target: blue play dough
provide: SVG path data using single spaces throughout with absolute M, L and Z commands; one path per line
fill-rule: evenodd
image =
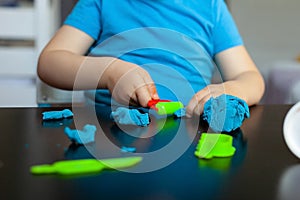
M 148 126 L 150 122 L 148 113 L 141 113 L 136 109 L 131 109 L 123 107 L 118 107 L 116 110 L 111 113 L 111 118 L 116 122 L 120 124 L 127 125 Z
M 134 147 L 130 147 L 122 146 L 121 151 L 124 152 L 135 152 L 136 150 L 136 148 Z
M 186 109 L 185 108 L 182 108 L 178 109 L 178 110 L 174 112 L 174 116 L 177 118 L 180 118 L 186 116 Z
M 68 118 L 73 117 L 73 115 L 72 111 L 68 109 L 65 109 L 61 111 L 47 111 L 42 113 L 43 117 L 43 120 L 54 120 Z
M 229 132 L 234 130 L 240 127 L 245 118 L 249 118 L 250 116 L 249 107 L 245 101 L 234 96 L 224 94 L 215 98 L 211 98 L 206 102 L 204 106 L 203 119 L 208 122 L 210 128 L 217 132 Z
M 68 127 L 65 127 L 64 131 L 65 133 L 72 142 L 75 142 L 79 144 L 85 144 L 89 143 L 94 142 L 95 138 L 96 126 L 88 124 L 83 127 L 83 130 L 79 130 L 73 129 L 73 130 Z

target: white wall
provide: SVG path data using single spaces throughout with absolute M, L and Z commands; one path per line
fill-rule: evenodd
M 43 47 L 47 43 L 58 27 L 60 21 L 60 17 L 59 13 L 60 9 L 60 0 L 35 0 L 31 2 L 26 0 L 20 2 L 19 6 L 11 7 L 0 6 L 0 88 L 1 97 L 0 100 L 0 107 L 32 107 L 37 106 L 36 95 L 36 68 L 38 56 Z
M 294 60 L 300 53 L 300 0 L 229 0 L 230 9 L 242 35 L 246 46 L 259 68 L 263 71 L 272 66 L 273 63 L 279 60 Z

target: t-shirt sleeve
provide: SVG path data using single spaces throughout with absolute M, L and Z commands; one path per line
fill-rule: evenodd
M 86 33 L 96 40 L 98 38 L 101 31 L 101 1 L 97 0 L 79 0 L 74 7 L 70 14 L 69 14 L 64 22 L 65 25 L 68 25 L 76 28 Z
M 217 0 L 217 2 L 214 9 L 215 13 L 215 24 L 213 32 L 214 50 L 214 55 L 220 52 L 229 48 L 241 45 L 243 45 L 243 41 L 238 30 L 234 20 L 227 6 L 224 1 L 225 0 Z

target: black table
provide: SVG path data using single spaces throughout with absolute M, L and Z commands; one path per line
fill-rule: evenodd
M 175 119 L 171 117 L 166 119 L 152 119 L 150 127 L 119 126 L 109 119 L 110 109 L 103 107 L 77 107 L 71 108 L 75 118 L 46 123 L 42 121 L 42 111 L 61 110 L 65 107 L 37 108 L 0 108 L 0 200 L 13 199 L 105 199 L 299 199 L 300 173 L 299 161 L 288 149 L 283 138 L 283 120 L 291 105 L 258 105 L 250 109 L 251 117 L 245 120 L 241 128 L 230 134 L 234 136 L 235 155 L 230 158 L 218 158 L 210 160 L 203 160 L 193 156 L 201 132 L 207 131 L 206 125 L 194 119 Z M 118 157 L 137 155 L 145 157 L 143 161 L 136 166 L 122 171 L 106 170 L 96 174 L 76 176 L 66 176 L 52 175 L 40 176 L 32 175 L 29 170 L 31 165 L 51 163 L 60 160 L 88 158 L 94 157 L 99 158 Z M 82 146 L 74 145 L 64 133 L 64 127 L 81 129 L 84 124 L 93 124 L 97 126 L 96 142 Z M 120 151 L 120 146 L 127 146 L 136 147 L 136 153 L 125 153 Z

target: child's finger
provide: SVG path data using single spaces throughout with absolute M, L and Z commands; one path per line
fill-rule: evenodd
M 190 101 L 186 108 L 186 116 L 188 117 L 192 117 L 192 115 L 197 114 L 195 115 L 200 115 L 203 111 L 203 107 L 205 102 L 208 97 L 209 99 L 210 93 L 209 95 L 208 89 L 205 88 L 194 95 Z
M 148 102 L 153 98 L 151 96 L 148 89 L 148 85 L 145 85 L 141 87 L 137 89 L 136 89 L 135 93 L 136 93 L 137 100 L 142 107 L 147 107 Z
M 144 75 L 143 80 L 144 78 L 144 81 L 148 88 L 149 93 L 151 97 L 151 99 L 159 99 L 158 93 L 157 92 L 155 84 L 150 75 L 146 72 Z
M 210 96 L 211 95 L 207 95 L 203 97 L 198 103 L 195 107 L 193 111 L 193 113 L 195 116 L 199 116 L 203 113 L 204 109 L 204 107 L 205 103 L 209 100 Z
M 186 116 L 188 117 L 192 117 L 192 116 L 194 112 L 194 110 L 198 105 L 202 97 L 201 96 L 203 95 L 199 95 L 203 93 L 199 92 L 198 93 L 194 95 L 188 104 L 186 108 Z
M 159 99 L 159 95 L 158 95 L 156 87 L 154 83 L 150 83 L 152 84 L 148 84 L 148 89 L 150 93 L 151 98 L 154 99 Z

